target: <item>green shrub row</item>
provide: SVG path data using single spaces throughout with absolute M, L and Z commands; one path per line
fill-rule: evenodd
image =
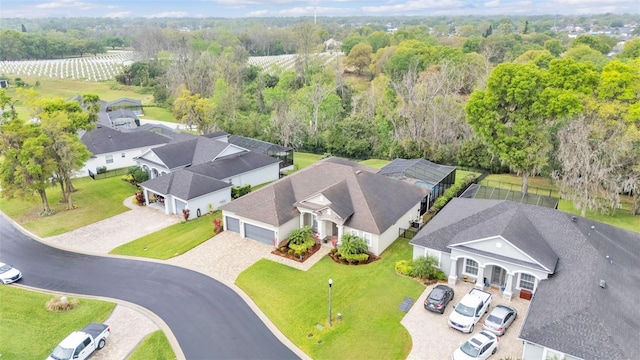
M 426 280 L 446 280 L 446 276 L 437 266 L 438 262 L 437 258 L 430 256 L 426 257 L 422 256 L 412 260 L 401 260 L 395 263 L 395 268 L 396 272 L 408 276 L 415 277 Z
M 294 252 L 298 254 L 302 254 L 306 253 L 309 249 L 313 248 L 316 244 L 313 238 L 308 238 L 301 244 L 295 244 L 290 242 L 288 246 L 290 250 L 291 249 L 295 251 Z
M 340 256 L 341 259 L 345 260 L 350 263 L 358 263 L 365 262 L 369 259 L 369 255 L 365 253 L 361 253 L 359 254 L 345 254 Z
M 462 190 L 467 188 L 471 184 L 475 181 L 476 177 L 472 174 L 469 174 L 462 182 L 453 185 L 446 190 L 443 195 L 438 198 L 434 203 L 433 208 L 436 212 L 443 208 L 446 204 Z
M 251 185 L 247 184 L 248 185 L 240 186 L 233 186 L 232 189 L 232 199 L 236 199 L 247 194 L 251 192 Z

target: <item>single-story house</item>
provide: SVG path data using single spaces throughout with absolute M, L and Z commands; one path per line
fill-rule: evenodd
M 380 169 L 379 173 L 383 175 L 413 183 L 420 186 L 426 187 L 430 190 L 424 211 L 430 207 L 437 198 L 444 194 L 444 191 L 450 187 L 455 183 L 456 172 L 456 168 L 452 166 L 441 165 L 424 159 L 405 159 L 397 158 Z
M 379 255 L 397 238 L 401 230 L 408 227 L 419 218 L 421 205 L 428 191 L 424 188 L 377 174 L 377 169 L 339 158 L 331 157 L 318 162 L 221 207 L 225 230 L 239 233 L 243 237 L 270 244 L 276 244 L 285 239 L 292 230 L 306 226 L 310 227 L 324 240 L 335 239 L 339 241 L 343 234 L 351 234 L 361 237 L 367 242 L 370 252 Z
M 140 128 L 130 131 L 121 131 L 108 126 L 103 126 L 99 123 L 95 129 L 88 131 L 83 131 L 79 133 L 80 139 L 91 153 L 91 157 L 85 164 L 82 169 L 75 173 L 77 177 L 88 176 L 90 172 L 97 173 L 97 168 L 105 167 L 109 170 L 131 167 L 137 165 L 135 158 L 141 155 L 151 148 L 162 146 L 169 142 L 171 138 L 168 134 L 153 131 L 149 128 Z
M 254 186 L 279 179 L 279 160 L 266 155 L 254 152 L 220 140 L 216 140 L 217 137 L 198 136 L 182 133 L 166 145 L 150 149 L 136 158 L 137 164 L 150 174 L 150 180 L 141 183 L 147 204 L 159 202 L 167 214 L 182 214 L 183 209 L 189 209 L 189 218 L 193 218 L 214 210 L 231 201 L 231 187 L 249 185 Z M 220 139 L 226 139 L 226 134 L 220 134 Z
M 508 301 L 515 295 L 532 300 L 518 336 L 524 343 L 523 359 L 636 359 L 640 354 L 640 309 L 637 305 L 640 286 L 640 234 L 572 215 L 553 209 L 503 200 L 453 198 L 411 241 L 414 257 L 429 255 L 437 258 L 439 267 L 448 277 L 450 284 L 462 280 L 473 281 L 478 288 L 489 286 L 502 291 L 504 300 Z

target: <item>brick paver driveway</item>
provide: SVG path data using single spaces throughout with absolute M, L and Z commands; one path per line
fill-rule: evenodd
M 460 332 L 449 327 L 447 322 L 449 315 L 458 301 L 473 288 L 473 284 L 462 282 L 454 286 L 455 296 L 443 315 L 424 310 L 424 301 L 434 285 L 429 286 L 416 301 L 401 322 L 412 336 L 413 347 L 407 359 L 435 360 L 449 359 L 455 349 L 473 335 Z M 518 317 L 508 330 L 504 336 L 500 337 L 498 350 L 492 358 L 500 359 L 509 358 L 517 359 L 522 357 L 523 346 L 522 341 L 517 339 L 520 327 L 528 309 L 529 301 L 515 298 L 508 302 L 502 299 L 501 292 L 490 290 L 493 295 L 491 310 L 497 304 L 507 304 L 515 308 L 518 312 Z M 487 314 L 479 322 L 480 326 L 476 326 L 473 334 L 482 331 L 482 324 Z

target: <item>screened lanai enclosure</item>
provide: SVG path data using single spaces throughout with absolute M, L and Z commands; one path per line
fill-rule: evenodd
M 259 140 L 236 135 L 231 135 L 228 139 L 229 143 L 236 145 L 249 150 L 276 158 L 281 160 L 280 169 L 286 168 L 293 165 L 293 149 L 288 147 Z
M 452 166 L 440 165 L 424 159 L 403 159 L 397 158 L 382 168 L 378 173 L 392 178 L 402 180 L 413 184 L 431 189 L 431 191 L 424 201 L 421 207 L 421 215 L 428 210 L 436 199 L 442 195 L 445 191 L 455 183 L 456 168 Z

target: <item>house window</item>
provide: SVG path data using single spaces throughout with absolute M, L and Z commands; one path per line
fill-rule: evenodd
M 475 260 L 471 259 L 466 259 L 465 263 L 465 267 L 464 272 L 471 275 L 477 275 L 478 273 L 478 264 Z
M 363 232 L 363 237 L 367 245 L 367 246 L 371 246 L 371 242 L 372 238 L 370 233 Z
M 533 291 L 535 286 L 535 277 L 531 275 L 522 273 L 520 276 L 519 286 L 521 289 L 525 289 Z
M 121 157 L 124 158 L 126 157 L 126 154 L 125 153 L 121 153 Z
M 355 236 L 359 236 L 359 231 L 354 229 L 351 229 L 350 232 L 351 235 Z
M 107 165 L 108 164 L 113 163 L 113 155 L 107 155 L 105 157 Z

